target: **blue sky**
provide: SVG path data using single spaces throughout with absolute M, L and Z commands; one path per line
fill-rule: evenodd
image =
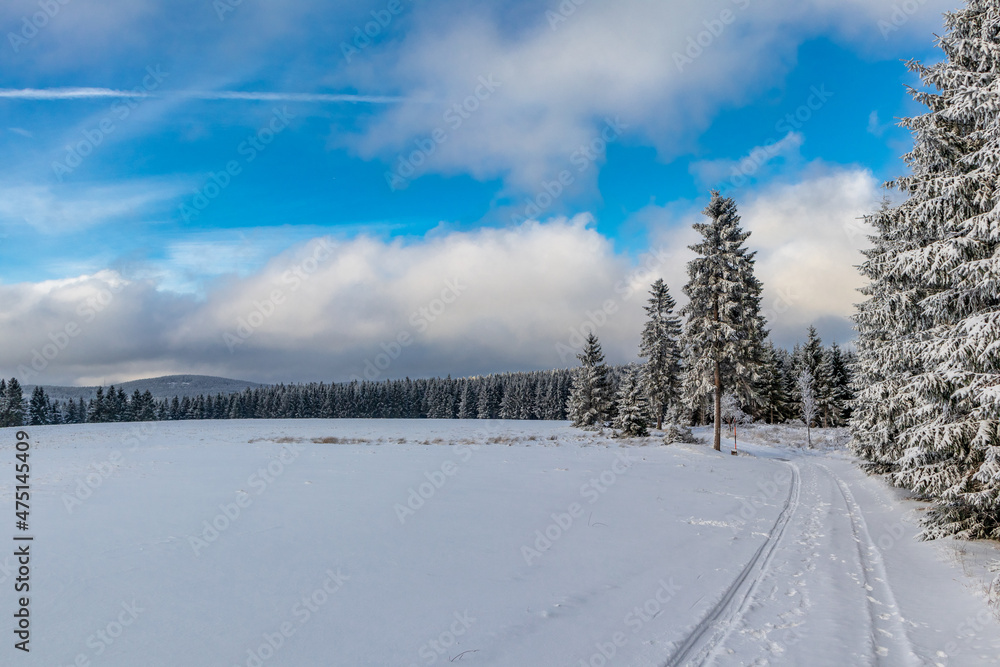
M 901 61 L 937 59 L 932 37 L 950 3 L 812 0 L 789 7 L 775 0 L 495 2 L 293 2 L 10 1 L 0 11 L 0 151 L 0 303 L 4 303 L 2 374 L 34 369 L 38 383 L 112 381 L 165 372 L 205 372 L 262 380 L 341 380 L 357 375 L 403 332 L 415 341 L 378 373 L 379 377 L 471 373 L 568 365 L 559 345 L 611 298 L 621 303 L 598 331 L 613 362 L 634 359 L 642 299 L 613 289 L 622 278 L 639 283 L 661 274 L 680 297 L 687 232 L 714 187 L 738 199 L 760 259 L 775 340 L 789 346 L 811 322 L 828 338 L 848 342 L 856 250 L 864 244 L 856 218 L 875 204 L 879 183 L 901 173 L 910 138 L 893 119 L 918 112 L 904 88 L 917 83 Z M 309 298 L 283 304 L 234 349 L 226 339 L 323 239 L 334 245 L 311 276 Z M 422 331 L 413 331 L 413 313 L 438 299 L 447 281 L 464 276 L 471 287 Z M 74 322 L 84 330 L 45 362 L 28 363 L 53 335 Z M 93 322 L 80 322 L 82 304 L 114 286 L 115 297 Z M 651 248 L 671 258 L 637 274 Z M 355 40 L 367 28 L 374 40 Z

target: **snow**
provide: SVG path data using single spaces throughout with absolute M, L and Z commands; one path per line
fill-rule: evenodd
M 552 422 L 303 420 L 182 422 L 32 427 L 32 637 L 30 658 L 12 650 L 12 556 L 0 556 L 0 603 L 3 664 L 41 665 L 484 665 L 1000 665 L 1000 627 L 975 587 L 997 550 L 992 543 L 917 542 L 922 506 L 858 470 L 844 448 L 844 431 L 813 429 L 814 448 L 806 448 L 804 427 L 739 428 L 741 457 L 700 444 L 663 446 L 656 437 L 619 440 Z M 0 429 L 0 507 L 12 507 L 14 429 Z

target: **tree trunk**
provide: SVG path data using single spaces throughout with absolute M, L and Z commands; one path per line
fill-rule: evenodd
M 714 449 L 721 452 L 721 401 L 722 397 L 721 392 L 722 388 L 720 366 L 719 362 L 715 361 L 715 411 L 714 434 Z
M 662 413 L 658 413 L 657 416 L 657 422 L 656 426 L 657 430 L 662 430 L 663 420 Z

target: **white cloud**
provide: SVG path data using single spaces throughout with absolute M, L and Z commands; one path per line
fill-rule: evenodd
M 739 104 L 764 85 L 775 83 L 786 70 L 799 43 L 820 33 L 838 32 L 867 49 L 887 48 L 877 21 L 892 16 L 897 4 L 890 0 L 838 2 L 823 0 L 791 4 L 777 0 L 715 0 L 698 3 L 664 2 L 660 0 L 624 0 L 612 3 L 584 3 L 562 22 L 550 26 L 545 6 L 519 14 L 535 18 L 512 32 L 484 15 L 429 6 L 414 16 L 418 27 L 383 50 L 333 78 L 367 90 L 387 89 L 415 98 L 441 100 L 440 104 L 406 104 L 384 110 L 359 134 L 341 139 L 364 158 L 382 157 L 393 163 L 428 145 L 419 172 L 468 173 L 480 179 L 502 177 L 516 189 L 531 191 L 567 165 L 575 148 L 590 141 L 608 116 L 620 116 L 630 127 L 625 140 L 655 145 L 664 160 L 688 148 L 721 105 Z M 940 26 L 939 2 L 927 1 L 901 23 L 898 34 L 930 42 L 929 26 Z M 484 96 L 480 77 L 493 78 L 500 85 Z M 426 142 L 437 128 L 443 140 L 437 145 Z M 468 111 L 447 111 L 469 99 Z
M 800 132 L 789 132 L 785 137 L 771 143 L 755 147 L 739 159 L 723 159 L 693 162 L 690 167 L 690 172 L 697 177 L 702 184 L 716 187 L 727 180 L 731 189 L 743 188 L 751 179 L 756 180 L 768 173 L 768 167 L 775 159 L 793 160 L 800 157 L 799 150 L 806 139 Z
M 880 195 L 878 182 L 868 170 L 836 170 L 790 185 L 777 185 L 762 192 L 743 206 L 742 213 L 747 228 L 753 232 L 751 239 L 753 246 L 760 249 L 758 256 L 758 272 L 765 284 L 764 308 L 769 310 L 775 338 L 788 343 L 802 339 L 805 328 L 811 324 L 820 323 L 821 332 L 842 342 L 853 337 L 847 319 L 854 311 L 854 305 L 864 298 L 856 291 L 865 283 L 856 268 L 863 260 L 860 250 L 870 245 L 867 236 L 871 231 L 860 218 L 876 209 Z
M 157 180 L 153 181 L 145 180 L 118 184 L 54 185 L 26 184 L 0 187 L 0 222 L 29 225 L 43 233 L 54 234 L 83 230 L 127 217 L 137 221 L 139 217 L 175 198 L 184 191 L 182 186 Z
M 327 239 L 328 253 L 317 239 L 275 256 L 262 270 L 248 277 L 229 277 L 200 300 L 160 289 L 151 281 L 128 281 L 111 272 L 66 281 L 0 286 L 0 373 L 12 374 L 72 321 L 82 332 L 45 367 L 40 383 L 99 377 L 121 379 L 148 372 L 207 372 L 254 379 L 345 379 L 365 372 L 365 363 L 406 333 L 412 341 L 385 374 L 389 376 L 478 373 L 507 368 L 541 368 L 576 364 L 571 355 L 560 355 L 557 343 L 569 344 L 571 329 L 582 324 L 609 299 L 632 307 L 615 313 L 601 329 L 613 354 L 620 357 L 617 341 L 634 338 L 642 317 L 638 299 L 624 300 L 621 293 L 634 281 L 627 258 L 614 254 L 610 242 L 591 228 L 587 217 L 510 228 L 449 233 L 409 244 L 362 237 L 343 242 Z M 80 309 L 103 293 L 107 302 L 90 322 L 85 322 Z M 227 346 L 226 334 L 242 339 L 246 341 Z
M 0 88 L 0 99 L 33 100 L 81 100 L 111 98 L 142 98 L 162 96 L 211 101 L 272 101 L 326 103 L 353 103 L 390 104 L 405 101 L 402 97 L 347 94 L 335 94 L 288 92 L 214 91 L 175 91 L 168 94 L 160 94 L 135 90 L 119 90 L 107 88 L 71 88 L 21 89 Z
M 47 283 L 0 286 L 0 373 L 10 375 L 70 322 L 79 324 L 82 333 L 46 367 L 42 382 L 101 377 L 117 380 L 159 372 L 201 372 L 263 380 L 341 380 L 364 375 L 367 361 L 375 362 L 385 350 L 397 356 L 377 377 L 460 375 L 508 369 L 575 366 L 570 347 L 594 327 L 611 362 L 635 360 L 646 292 L 654 278 L 663 277 L 680 303 L 695 234 L 689 224 L 701 218 L 698 207 L 681 211 L 651 207 L 636 215 L 637 222 L 658 229 L 651 254 L 634 261 L 614 250 L 610 241 L 593 229 L 589 216 L 497 229 L 443 233 L 408 243 L 361 237 L 350 240 L 314 239 L 279 254 L 250 276 L 230 275 L 200 299 L 162 289 L 150 280 L 126 280 L 114 271 Z M 800 339 L 807 325 L 818 322 L 825 338 L 847 341 L 849 322 L 861 280 L 853 267 L 860 261 L 866 230 L 856 219 L 874 208 L 878 199 L 877 182 L 864 170 L 825 170 L 816 166 L 800 183 L 768 186 L 739 203 L 744 226 L 753 233 L 748 244 L 758 251 L 757 273 L 765 285 L 764 306 L 777 342 L 786 345 Z M 204 246 L 178 244 L 177 257 L 204 257 Z M 229 253 L 259 256 L 258 249 L 233 247 Z M 394 346 L 403 334 L 409 337 L 407 346 Z M 96 310 L 91 322 L 83 314 Z

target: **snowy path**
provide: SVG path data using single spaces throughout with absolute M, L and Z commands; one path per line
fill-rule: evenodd
M 299 421 L 165 422 L 138 432 L 128 425 L 33 428 L 33 651 L 27 658 L 0 644 L 0 664 L 53 667 L 114 665 L 260 667 L 309 665 L 420 667 L 424 665 L 609 667 L 682 665 L 955 666 L 1000 664 L 1000 627 L 949 556 L 948 544 L 916 542 L 918 506 L 860 472 L 843 454 L 800 451 L 787 445 L 794 432 L 753 435 L 739 458 L 706 447 L 618 441 L 572 430 L 561 422 Z M 0 636 L 11 637 L 13 562 L 0 551 Z M 13 430 L 0 430 L 0 508 L 12 504 Z
M 753 600 L 760 578 L 769 571 L 774 551 L 783 538 L 790 519 L 797 511 L 800 500 L 800 474 L 797 466 L 791 463 L 792 481 L 782 511 L 764 542 L 708 614 L 700 620 L 694 630 L 687 636 L 667 663 L 667 667 L 689 664 L 703 664 L 716 649 L 723 644 L 725 638 Z
M 915 542 L 916 526 L 906 522 L 903 511 L 878 481 L 867 478 L 843 459 L 749 447 L 760 458 L 792 457 L 792 464 L 801 472 L 800 496 L 788 525 L 777 526 L 768 539 L 775 544 L 774 553 L 739 607 L 730 605 L 729 619 L 716 627 L 717 641 L 707 643 L 700 653 L 691 653 L 687 662 L 666 663 L 700 665 L 837 664 L 895 666 L 1000 664 L 1000 638 L 985 629 L 993 625 L 985 613 L 966 608 L 964 618 L 954 606 L 953 578 L 935 556 L 936 545 Z M 915 596 L 926 604 L 901 609 L 895 588 L 927 590 Z M 875 538 L 854 490 L 863 496 L 879 528 Z M 925 602 L 936 597 L 930 591 L 941 591 L 934 604 Z M 919 572 L 907 571 L 913 564 L 922 568 Z

